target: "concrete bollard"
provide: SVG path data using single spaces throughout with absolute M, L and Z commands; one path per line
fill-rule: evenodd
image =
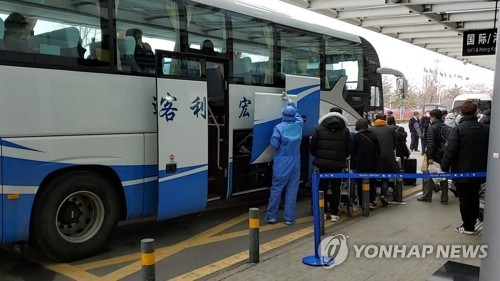
M 325 212 L 324 208 L 325 206 L 324 193 L 323 191 L 319 191 L 319 198 L 320 222 L 320 234 L 321 236 L 325 235 L 325 223 L 324 218 Z
M 362 215 L 366 217 L 368 217 L 370 213 L 369 205 L 370 201 L 370 179 L 362 179 Z
M 141 242 L 141 253 L 142 275 L 142 280 L 145 281 L 155 281 L 155 262 L 154 243 L 154 239 L 148 238 L 146 239 L 142 239 Z
M 249 255 L 249 262 L 252 263 L 259 263 L 259 229 L 260 225 L 259 214 L 259 209 L 257 208 L 250 208 L 249 211 L 249 236 L 250 240 Z

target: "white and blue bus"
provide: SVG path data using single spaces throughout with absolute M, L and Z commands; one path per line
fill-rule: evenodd
M 83 0 L 61 1 L 26 0 L 0 0 L 0 171 L 0 245 L 28 241 L 56 260 L 67 261 L 93 255 L 110 235 L 118 222 L 143 217 L 153 217 L 162 220 L 204 210 L 209 202 L 223 200 L 269 189 L 272 176 L 268 133 L 279 120 L 284 89 L 298 104 L 299 110 L 307 119 L 303 132 L 306 138 L 311 134 L 320 114 L 335 105 L 344 109 L 346 117 L 355 120 L 383 110 L 381 69 L 376 50 L 363 38 L 293 19 L 279 12 L 254 8 L 238 1 L 128 0 Z M 303 177 L 307 181 L 309 166 L 307 142 L 304 142 Z

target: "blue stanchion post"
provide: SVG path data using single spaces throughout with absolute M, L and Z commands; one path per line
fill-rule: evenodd
M 323 218 L 320 218 L 319 197 L 319 185 L 320 175 L 318 172 L 314 172 L 312 178 L 312 190 L 313 214 L 314 236 L 314 256 L 307 256 L 302 259 L 302 262 L 307 265 L 314 266 L 324 266 L 332 264 L 335 260 L 333 258 L 325 256 L 321 256 L 320 249 L 321 236 L 320 223 Z

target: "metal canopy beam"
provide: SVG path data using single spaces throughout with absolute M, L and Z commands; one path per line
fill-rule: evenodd
M 384 17 L 391 16 L 409 14 L 407 15 L 413 14 L 417 14 L 419 13 L 404 6 L 397 6 L 393 7 L 385 7 L 379 8 L 361 9 L 353 10 L 339 11 L 339 16 L 337 17 L 341 19 L 346 18 L 357 18 L 380 17 Z M 421 13 L 423 11 L 423 7 L 419 6 L 416 6 L 415 9 L 419 9 Z
M 448 15 L 447 19 L 445 18 L 444 17 L 443 21 L 455 22 L 472 21 L 483 21 L 488 18 L 493 19 L 496 12 L 492 11 L 484 11 L 482 12 L 473 12 L 453 13 Z
M 366 6 L 386 5 L 386 1 L 384 0 L 364 0 L 360 1 L 344 0 L 313 0 L 315 1 L 311 1 L 311 6 L 310 8 L 314 10 L 320 9 L 333 8 L 356 8 Z
M 369 26 L 393 26 L 410 25 L 427 23 L 432 22 L 431 20 L 421 16 L 415 15 L 413 16 L 393 17 L 389 18 L 377 19 L 370 19 L 362 20 L 361 25 L 362 26 L 364 27 Z M 342 20 L 347 21 L 347 18 Z
M 481 29 L 493 29 L 494 27 L 493 22 L 491 21 L 476 21 L 472 22 L 464 22 L 462 27 L 456 29 L 460 30 L 464 30 Z
M 427 7 L 424 12 L 429 13 L 429 12 L 434 13 L 454 13 L 459 11 L 476 10 L 481 10 L 485 9 L 494 10 L 495 8 L 495 1 L 487 2 L 481 2 L 477 1 L 475 2 L 460 3 L 438 4 L 426 5 Z
M 304 6 L 305 2 L 310 3 L 309 10 L 322 10 L 321 13 L 341 20 L 397 39 L 406 42 L 461 60 L 463 59 L 461 50 L 463 42 L 463 32 L 468 30 L 493 28 L 495 15 L 495 1 L 491 0 L 355 0 L 285 0 L 289 2 L 298 2 L 298 6 Z M 490 62 L 489 56 L 480 57 L 475 56 L 465 58 L 468 63 L 494 69 L 495 65 Z
M 381 30 L 382 33 L 396 33 L 413 32 L 417 32 L 438 31 L 442 31 L 446 30 L 446 27 L 438 24 L 430 23 L 429 24 L 425 24 L 410 26 L 394 26 L 382 27 Z
M 456 31 L 434 31 L 432 32 L 421 32 L 401 33 L 399 34 L 398 38 L 436 38 L 451 37 L 455 37 L 459 38 L 461 34 Z
M 457 46 L 457 43 L 450 42 L 448 43 L 433 43 L 421 44 L 426 48 L 430 49 L 447 48 L 452 48 Z
M 446 37 L 426 38 L 417 38 L 412 40 L 412 43 L 417 44 L 436 43 L 452 43 L 450 42 L 460 43 L 460 45 L 463 41 L 462 37 L 457 36 L 455 37 Z

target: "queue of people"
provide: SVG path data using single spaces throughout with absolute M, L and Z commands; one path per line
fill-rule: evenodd
M 347 127 L 348 121 L 342 114 L 342 110 L 334 107 L 318 120 L 318 124 L 311 139 L 310 152 L 314 158 L 313 165 L 322 173 L 341 173 L 349 169 L 358 172 L 396 173 L 401 171 L 405 161 L 410 155 L 407 143 L 407 134 L 404 128 L 397 125 L 393 116 L 382 114 L 377 114 L 371 128 L 368 121 L 364 119 L 358 120 L 355 125 L 356 133 L 352 134 Z M 429 172 L 479 172 L 486 171 L 487 153 L 489 134 L 489 113 L 480 120 L 476 117 L 477 105 L 467 100 L 461 107 L 462 117 L 458 125 L 453 128 L 445 124 L 449 114 L 436 108 L 427 113 L 428 127 L 416 111 L 409 124 L 411 139 L 410 150 L 418 152 L 418 139 L 425 138 L 425 145 L 421 146 L 426 158 L 425 166 L 429 168 Z M 282 111 L 284 121 L 275 127 L 271 143 L 275 149 L 274 176 L 266 219 L 266 223 L 276 223 L 281 195 L 285 191 L 285 223 L 291 226 L 295 221 L 295 206 L 299 183 L 301 130 L 303 121 L 294 104 L 290 102 Z M 479 188 L 486 178 L 454 179 L 460 204 L 460 210 L 463 224 L 455 229 L 458 233 L 473 234 L 479 210 Z M 341 179 L 321 179 L 320 186 L 326 196 L 331 190 L 331 196 L 327 198 L 325 220 L 329 218 L 333 222 L 339 221 L 339 207 L 341 195 Z M 448 205 L 448 178 L 425 181 L 423 187 L 423 195 L 417 201 L 432 202 L 433 186 L 439 185 L 441 192 L 441 204 Z M 389 183 L 387 179 L 370 179 L 370 208 L 375 207 L 377 182 L 381 181 L 380 201 L 384 207 L 388 204 L 387 196 Z M 361 181 L 357 180 L 359 204 L 361 200 Z M 400 166 L 397 162 L 395 155 L 402 159 Z

